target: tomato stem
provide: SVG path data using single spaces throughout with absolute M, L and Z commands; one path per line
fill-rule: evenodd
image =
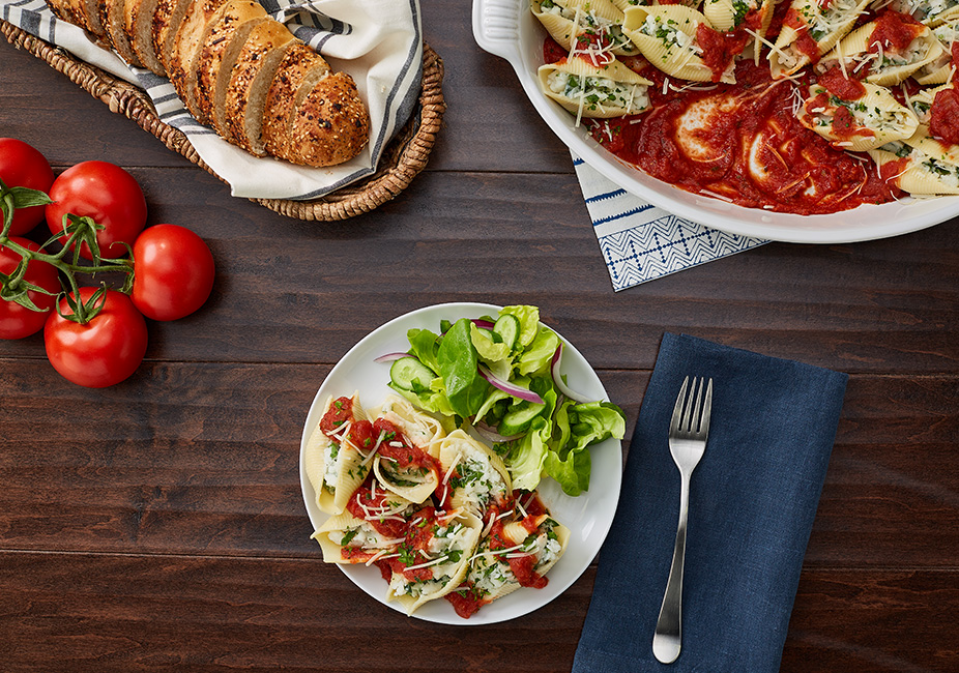
M 80 298 L 79 285 L 76 279 L 77 274 L 92 275 L 109 272 L 123 273 L 125 278 L 122 291 L 129 292 L 134 269 L 131 250 L 128 258 L 102 258 L 95 232 L 103 227 L 90 218 L 68 214 L 64 216 L 64 229 L 54 235 L 41 246 L 41 251 L 55 243 L 61 243 L 61 248 L 53 253 L 33 251 L 11 239 L 9 233 L 15 209 L 53 203 L 44 192 L 19 187 L 9 188 L 0 179 L 0 208 L 3 214 L 3 226 L 0 232 L 0 246 L 19 254 L 22 260 L 12 275 L 2 277 L 3 295 L 30 310 L 39 311 L 27 294 L 28 290 L 44 290 L 34 287 L 20 288 L 29 263 L 34 261 L 54 266 L 59 272 L 64 290 L 61 295 L 67 295 L 68 303 L 73 311 L 73 315 L 63 315 L 57 301 L 57 311 L 65 318 L 84 325 L 97 314 L 102 306 L 96 306 L 97 301 L 106 294 L 107 285 L 101 283 L 102 289 L 93 294 L 86 304 Z M 92 259 L 89 264 L 81 264 L 80 252 L 83 244 L 89 248 Z M 72 260 L 67 261 L 66 256 L 72 252 Z

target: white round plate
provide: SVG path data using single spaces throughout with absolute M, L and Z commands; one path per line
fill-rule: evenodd
M 574 117 L 541 93 L 536 75 L 537 69 L 543 62 L 543 43 L 547 34 L 529 10 L 529 0 L 473 0 L 473 31 L 475 40 L 485 51 L 505 59 L 512 65 L 526 94 L 539 114 L 554 133 L 591 167 L 624 190 L 677 216 L 730 233 L 779 241 L 807 243 L 837 243 L 877 239 L 908 233 L 938 224 L 959 215 L 959 196 L 931 199 L 908 199 L 879 206 L 868 205 L 834 214 L 804 216 L 742 207 L 682 190 L 652 177 L 618 159 L 576 126 Z
M 592 464 L 590 490 L 575 498 L 566 496 L 555 481 L 545 478 L 538 489 L 541 498 L 556 519 L 572 531 L 566 552 L 548 574 L 548 585 L 542 589 L 522 588 L 483 607 L 468 620 L 457 616 L 449 602 L 442 598 L 425 604 L 412 617 L 432 622 L 459 625 L 489 624 L 520 617 L 549 603 L 577 580 L 596 556 L 608 532 L 617 506 L 622 474 L 622 446 L 619 440 L 609 439 L 590 448 Z M 408 313 L 379 327 L 354 346 L 333 369 L 319 388 L 306 419 L 300 448 L 300 479 L 305 505 L 312 524 L 316 529 L 329 517 L 315 505 L 315 492 L 306 475 L 303 460 L 306 444 L 313 429 L 320 421 L 324 404 L 328 396 L 349 396 L 358 390 L 363 407 L 373 408 L 392 392 L 388 386 L 390 365 L 373 362 L 380 355 L 408 350 L 407 330 L 421 327 L 438 333 L 441 320 L 455 321 L 460 318 L 479 318 L 485 315 L 495 316 L 500 307 L 476 303 L 450 303 L 431 306 Z M 591 399 L 609 400 L 599 378 L 582 355 L 563 338 L 565 346 L 562 367 L 570 386 Z M 377 600 L 398 611 L 404 612 L 398 604 L 385 602 L 387 585 L 376 566 L 338 565 L 358 587 Z

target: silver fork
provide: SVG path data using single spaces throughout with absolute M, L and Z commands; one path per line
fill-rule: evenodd
M 681 617 L 682 589 L 687 526 L 690 476 L 705 452 L 710 421 L 713 381 L 709 378 L 708 385 L 700 378 L 697 391 L 697 379 L 693 378 L 692 387 L 686 395 L 690 377 L 686 377 L 678 394 L 672 416 L 668 436 L 670 452 L 681 476 L 681 493 L 680 512 L 673 557 L 668 580 L 652 643 L 653 653 L 657 660 L 665 664 L 671 663 L 678 658 L 681 648 Z M 703 395 L 704 385 L 706 387 L 704 400 Z

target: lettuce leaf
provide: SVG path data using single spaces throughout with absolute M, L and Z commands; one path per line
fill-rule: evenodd
M 525 347 L 532 343 L 538 332 L 540 327 L 539 320 L 539 310 L 537 306 L 523 305 L 512 305 L 504 307 L 500 310 L 500 316 L 505 315 L 514 315 L 520 322 L 520 329 L 519 342 L 522 347 Z
M 446 390 L 446 396 L 450 405 L 456 414 L 464 418 L 472 417 L 486 399 L 490 386 L 478 373 L 478 355 L 470 336 L 471 321 L 464 318 L 454 323 L 441 340 L 436 355 L 436 362 Z
M 530 491 L 534 490 L 541 480 L 544 466 L 548 451 L 547 443 L 544 437 L 544 432 L 548 434 L 550 429 L 550 425 L 546 418 L 540 416 L 533 419 L 529 431 L 522 437 L 504 445 L 508 452 L 506 460 L 514 489 L 526 490 Z

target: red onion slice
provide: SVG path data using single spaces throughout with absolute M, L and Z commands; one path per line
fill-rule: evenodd
M 408 353 L 402 352 L 393 352 L 377 356 L 379 357 L 374 358 L 374 362 L 381 363 L 390 362 L 406 357 L 414 357 Z
M 510 436 L 505 436 L 498 433 L 491 427 L 487 424 L 483 422 L 478 422 L 473 426 L 477 433 L 488 441 L 496 443 L 503 443 L 515 440 L 523 436 L 523 434 L 519 434 Z
M 491 329 L 494 327 L 494 323 L 486 320 L 480 319 L 472 319 L 472 322 L 478 327 L 486 329 Z
M 495 387 L 517 398 L 536 404 L 545 404 L 544 400 L 534 392 L 502 380 L 493 375 L 491 371 L 483 364 L 478 364 L 478 370 L 481 376 L 488 382 Z
M 579 403 L 585 403 L 590 401 L 588 398 L 570 389 L 564 382 L 560 374 L 561 359 L 563 347 L 563 343 L 560 343 L 553 355 L 551 367 L 551 372 L 556 388 L 565 396 Z

